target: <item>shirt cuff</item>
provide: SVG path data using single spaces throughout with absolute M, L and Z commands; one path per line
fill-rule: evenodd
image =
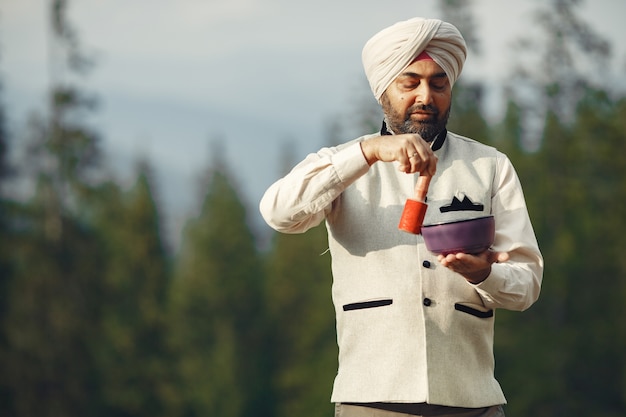
M 478 284 L 472 284 L 481 297 L 484 301 L 486 305 L 492 305 L 496 303 L 491 294 L 497 294 L 501 287 L 503 280 L 506 280 L 506 268 L 502 265 L 494 263 L 491 268 L 491 272 L 487 278 Z
M 370 167 L 362 151 L 360 142 L 357 142 L 336 153 L 331 157 L 331 161 L 341 182 L 350 182 L 358 178 L 368 171 Z

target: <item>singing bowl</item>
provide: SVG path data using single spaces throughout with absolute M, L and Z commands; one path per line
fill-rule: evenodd
M 483 217 L 426 225 L 422 226 L 421 231 L 425 244 L 428 250 L 436 254 L 441 254 L 445 255 L 453 253 L 461 253 L 476 254 L 484 251 L 493 245 L 495 236 L 495 221 L 493 215 Z

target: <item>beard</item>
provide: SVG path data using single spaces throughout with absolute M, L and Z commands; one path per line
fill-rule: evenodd
M 382 107 L 388 127 L 396 134 L 403 134 L 410 133 L 419 134 L 421 138 L 428 142 L 434 140 L 440 132 L 442 132 L 446 127 L 450 112 L 450 106 L 442 115 L 433 105 L 424 105 L 416 104 L 407 109 L 406 114 L 401 114 L 394 109 L 386 95 L 381 96 L 381 103 Z M 425 120 L 413 120 L 410 115 L 417 111 L 425 111 L 431 113 L 431 117 Z

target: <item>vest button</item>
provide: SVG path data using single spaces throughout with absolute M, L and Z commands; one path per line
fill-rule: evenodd
M 431 299 L 428 298 L 424 298 L 423 301 L 423 305 L 428 307 L 428 305 L 429 307 L 432 303 Z
M 424 260 L 422 264 L 424 268 L 430 268 L 431 266 L 431 262 L 427 260 Z

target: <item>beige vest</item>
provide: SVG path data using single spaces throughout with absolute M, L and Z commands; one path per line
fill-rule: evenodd
M 506 403 L 505 397 L 494 375 L 493 341 L 494 337 L 494 311 L 485 304 L 475 287 L 456 274 L 441 266 L 434 255 L 427 250 L 421 236 L 401 232 L 397 227 L 406 199 L 412 195 L 417 175 L 400 174 L 395 163 L 377 163 L 337 198 L 326 218 L 332 257 L 333 287 L 339 349 L 339 366 L 332 397 L 332 402 L 427 402 L 433 404 L 470 407 L 480 407 Z M 439 158 L 437 172 L 430 186 L 425 224 L 484 215 L 508 208 L 492 207 L 498 158 L 507 158 L 495 149 L 449 132 L 443 147 L 436 152 Z M 480 211 L 440 211 L 441 207 L 449 205 L 455 196 L 461 200 L 466 196 Z

